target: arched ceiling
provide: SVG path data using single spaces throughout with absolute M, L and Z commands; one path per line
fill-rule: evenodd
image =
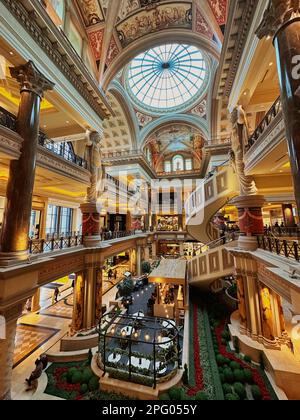
M 108 95 L 108 98 L 111 104 L 112 108 L 114 112 L 114 117 L 110 117 L 109 119 L 104 121 L 103 126 L 104 132 L 103 151 L 104 153 L 113 151 L 118 152 L 126 151 L 134 149 L 135 136 L 130 126 L 131 121 L 128 118 L 125 113 L 125 111 L 122 107 L 120 102 L 111 91 Z
M 188 42 L 193 39 L 198 44 L 217 57 L 219 56 L 223 38 L 224 29 L 226 22 L 228 0 L 112 0 L 76 0 L 86 27 L 90 43 L 99 71 L 99 81 L 106 88 L 119 70 L 128 62 L 128 58 L 133 58 L 141 49 L 149 47 L 160 42 L 160 34 L 172 32 L 173 41 L 178 36 L 177 42 Z

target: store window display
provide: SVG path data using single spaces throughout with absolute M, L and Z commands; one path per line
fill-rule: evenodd
M 158 219 L 157 231 L 178 231 L 179 229 L 179 223 L 178 216 L 163 216 Z

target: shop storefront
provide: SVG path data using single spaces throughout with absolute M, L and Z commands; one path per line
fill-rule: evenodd
M 157 231 L 178 231 L 179 229 L 179 216 L 174 216 L 171 215 L 167 216 L 159 216 L 157 219 Z

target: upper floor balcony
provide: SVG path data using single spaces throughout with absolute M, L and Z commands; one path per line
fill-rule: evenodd
M 248 144 L 248 150 L 245 157 L 246 167 L 246 172 L 249 174 L 255 171 L 259 174 L 259 168 L 265 160 L 272 153 L 278 158 L 286 153 L 285 137 L 286 135 L 285 126 L 282 111 L 281 99 L 279 97 L 266 114 L 249 139 Z

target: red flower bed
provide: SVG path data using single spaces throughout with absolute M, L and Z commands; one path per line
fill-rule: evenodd
M 198 309 L 197 305 L 194 305 L 193 310 L 193 339 L 194 359 L 195 379 L 195 383 L 196 383 L 195 387 L 190 389 L 189 390 L 187 394 L 190 396 L 195 396 L 198 392 L 203 391 L 204 388 L 203 373 L 201 365 L 200 344 L 199 342 L 198 327 Z
M 259 386 L 261 392 L 263 397 L 263 400 L 270 400 L 272 399 L 263 379 L 257 369 L 251 367 L 242 360 L 236 357 L 234 354 L 227 351 L 226 345 L 222 344 L 222 334 L 224 330 L 226 324 L 227 323 L 223 322 L 220 326 L 215 329 L 216 336 L 218 341 L 219 351 L 222 356 L 238 363 L 245 369 L 249 369 L 251 370 L 253 375 L 253 379 L 256 385 Z
M 61 367 L 63 368 L 58 368 L 54 370 L 55 385 L 58 389 L 63 390 L 69 392 L 76 392 L 78 395 L 80 392 L 80 384 L 70 384 L 66 381 L 62 379 L 63 375 L 68 372 L 69 368 L 67 367 Z

